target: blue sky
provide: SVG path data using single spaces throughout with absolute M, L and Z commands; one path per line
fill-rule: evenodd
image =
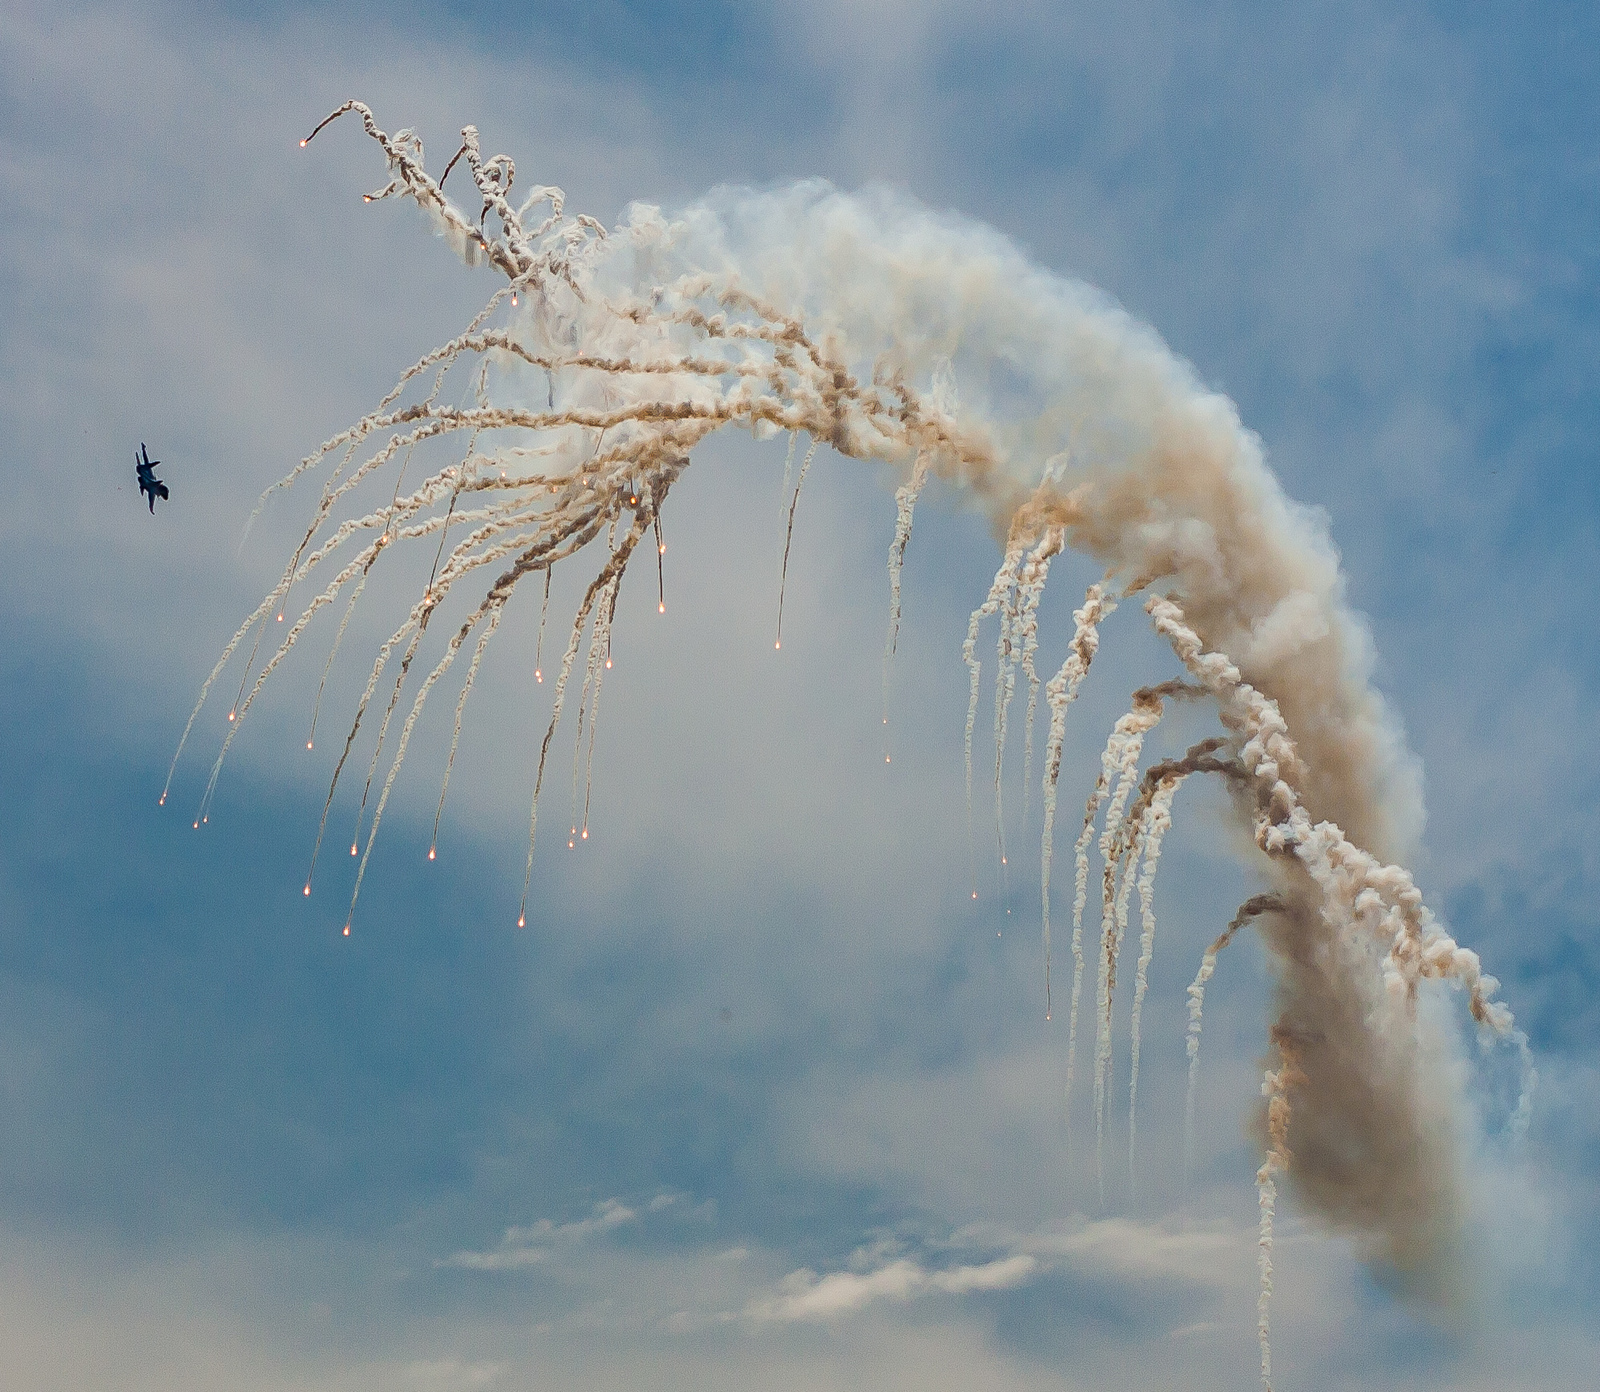
M 203 836 L 187 823 L 225 705 L 209 711 L 166 810 L 155 799 L 199 680 L 273 575 L 299 513 L 291 499 L 237 542 L 256 494 L 470 316 L 487 293 L 403 206 L 363 207 L 379 166 L 352 130 L 295 143 L 338 100 L 358 94 L 442 155 L 463 123 L 609 223 L 631 198 L 680 203 L 721 181 L 882 180 L 1001 228 L 1046 265 L 1107 289 L 1237 402 L 1293 496 L 1324 508 L 1380 653 L 1379 679 L 1426 765 L 1430 824 L 1419 879 L 1460 940 L 1481 950 L 1537 1048 L 1544 1085 L 1525 1153 L 1475 1150 L 1476 1304 L 1446 1330 L 1399 1303 L 1345 1241 L 1287 1213 L 1275 1319 L 1281 1388 L 1566 1387 L 1596 1356 L 1600 948 L 1596 948 L 1595 653 L 1583 612 L 1596 583 L 1600 21 L 1589 8 L 947 4 L 305 7 L 13 6 L 0 26 L 0 425 L 4 430 L 0 819 L 0 1349 L 30 1388 L 895 1387 L 1234 1386 L 1254 1370 L 1253 1108 L 1272 982 L 1254 944 L 1219 971 L 1207 1014 L 1202 1173 L 1180 1212 L 1183 984 L 1250 882 L 1215 825 L 1213 794 L 1185 789 L 1161 882 L 1168 917 L 1146 1014 L 1143 1190 L 1102 1207 L 1062 1131 L 1063 1030 L 1042 1020 L 1035 897 L 966 899 L 960 639 L 997 561 L 988 528 L 948 497 L 927 500 L 908 562 L 891 772 L 879 763 L 879 662 L 893 506 L 884 476 L 825 456 L 807 487 L 792 566 L 782 666 L 772 660 L 782 446 L 713 445 L 675 494 L 667 621 L 625 603 L 597 754 L 595 836 L 580 854 L 541 850 L 533 932 L 512 932 L 524 844 L 529 616 L 512 617 L 475 694 L 435 864 L 424 860 L 447 721 L 424 728 L 363 892 L 363 932 L 343 942 L 338 894 L 299 895 L 327 769 L 300 749 L 316 659 L 286 671 L 236 755 Z M 818 1322 L 777 1317 L 797 1273 L 945 1272 L 1022 1255 L 1040 1274 L 1000 1291 L 903 1290 Z M 1112 625 L 1068 739 L 1071 807 L 1130 688 L 1165 668 L 1133 621 Z M 152 520 L 137 504 L 126 455 L 141 438 L 163 458 L 174 501 Z M 1082 565 L 1055 587 L 1044 630 L 1059 651 Z M 360 681 L 358 632 L 329 704 L 347 710 Z

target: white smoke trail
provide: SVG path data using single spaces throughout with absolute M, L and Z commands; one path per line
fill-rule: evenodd
M 1104 1119 L 1112 1056 L 1112 1022 L 1118 960 L 1127 924 L 1128 904 L 1144 843 L 1143 804 L 1136 806 L 1136 815 L 1124 829 L 1124 809 L 1139 778 L 1138 765 L 1145 737 L 1161 719 L 1167 696 L 1190 696 L 1194 690 L 1187 682 L 1174 681 L 1139 689 L 1133 694 L 1131 710 L 1116 722 L 1102 757 L 1101 779 L 1091 797 L 1085 821 L 1092 825 L 1093 811 L 1103 794 L 1102 786 L 1112 788 L 1099 845 L 1103 866 L 1101 933 L 1096 1001 L 1096 1035 L 1093 1088 L 1096 1129 L 1096 1173 L 1102 1200 L 1104 1195 Z M 1075 905 L 1075 940 L 1080 919 Z
M 1034 662 L 1038 644 L 1038 613 L 1048 577 L 1051 561 L 1062 550 L 1063 540 L 1059 529 L 1051 527 L 1029 558 L 1019 583 L 1017 624 L 1020 635 L 1020 661 L 1029 686 L 1025 716 L 1022 827 L 1025 831 L 1028 822 L 1033 762 L 1034 732 L 1038 698 L 1042 685 Z
M 781 649 L 782 617 L 788 565 L 793 535 L 796 512 L 801 491 L 820 442 L 814 438 L 803 459 L 789 503 L 781 567 L 775 649 Z
M 1020 593 L 1024 570 L 1019 568 L 1016 584 L 1000 606 L 994 703 L 994 748 L 995 758 L 993 783 L 997 855 L 1001 866 L 1003 895 L 1009 906 L 1009 879 L 1004 822 L 1003 795 L 1003 763 L 1008 734 L 1008 712 L 1015 689 L 1015 669 L 1018 652 L 1015 631 L 1022 600 Z
M 1050 711 L 1042 786 L 1043 823 L 1041 861 L 1042 934 L 1046 964 L 1047 1010 L 1049 1014 L 1050 920 L 1050 890 L 1058 784 L 1065 734 L 1066 712 L 1082 684 L 1098 648 L 1098 623 L 1115 608 L 1116 600 L 1107 598 L 1103 584 L 1090 585 L 1083 606 L 1074 612 L 1075 633 L 1063 666 L 1046 686 L 1046 698 Z M 1067 1106 L 1067 1138 L 1071 1150 L 1070 1105 L 1075 1057 L 1076 1026 L 1083 970 L 1081 920 L 1083 885 L 1080 881 L 1071 946 L 1074 962 L 1074 977 L 1070 1008 L 1068 1061 L 1065 1091 Z
M 1149 966 L 1153 958 L 1156 923 L 1153 900 L 1154 881 L 1160 858 L 1163 838 L 1171 823 L 1171 806 L 1183 777 L 1170 775 L 1162 780 L 1143 817 L 1142 832 L 1144 843 L 1143 869 L 1137 883 L 1141 917 L 1140 953 L 1136 966 L 1135 990 L 1131 1010 L 1131 1037 L 1128 1139 L 1129 1196 L 1135 1193 L 1137 1136 L 1137 1102 L 1140 1064 L 1142 1007 L 1147 990 Z
M 1258 1334 L 1263 1392 L 1271 1392 L 1270 1302 L 1273 1289 L 1273 1229 L 1277 1191 L 1274 1175 L 1289 1169 L 1291 1154 L 1288 1145 L 1290 1114 L 1289 1089 L 1303 1086 L 1308 1080 L 1299 1067 L 1297 1051 L 1286 1029 L 1275 1028 L 1272 1039 L 1279 1053 L 1279 1069 L 1266 1071 L 1261 1092 L 1267 1100 L 1268 1149 L 1266 1157 L 1257 1173 L 1259 1214 L 1258 1261 L 1260 1284 L 1258 1299 Z
M 1144 868 L 1137 881 L 1141 911 L 1141 950 L 1136 969 L 1135 991 L 1131 1013 L 1131 1048 L 1129 1102 L 1129 1181 L 1132 1195 L 1135 1173 L 1137 1094 L 1141 1046 L 1142 1007 L 1147 988 L 1148 969 L 1153 956 L 1155 928 L 1153 888 L 1165 833 L 1171 824 L 1171 804 L 1182 781 L 1195 773 L 1211 773 L 1242 782 L 1245 773 L 1235 758 L 1217 756 L 1229 741 L 1213 736 L 1194 745 L 1180 758 L 1161 761 L 1147 770 L 1125 824 L 1126 829 L 1112 855 L 1126 859 L 1123 895 L 1141 856 Z M 1110 986 L 1114 990 L 1117 953 L 1120 949 L 1125 913 L 1119 904 L 1115 950 L 1111 953 Z
M 969 849 L 971 853 L 973 829 L 972 793 L 972 743 L 979 698 L 981 664 L 976 655 L 976 645 L 981 619 L 1000 611 L 1015 584 L 1027 547 L 1026 537 L 1015 536 L 1008 543 L 1004 556 L 984 602 L 971 614 L 961 656 L 969 671 L 969 702 L 964 733 L 965 780 Z M 977 899 L 975 859 L 971 865 L 972 897 Z M 996 743 L 1000 740 L 1000 704 L 996 700 Z
M 931 463 L 927 452 L 918 452 L 909 480 L 896 490 L 896 529 L 889 551 L 887 564 L 890 586 L 890 608 L 883 663 L 883 726 L 889 725 L 889 693 L 891 664 L 896 651 L 901 615 L 901 589 L 904 558 L 911 535 L 915 506 L 928 479 Z M 890 760 L 885 729 L 885 763 Z
M 1285 906 L 1282 900 L 1275 894 L 1258 894 L 1246 900 L 1223 931 L 1205 951 L 1194 981 L 1186 990 L 1189 998 L 1186 1046 L 1188 1073 L 1184 1120 L 1183 1165 L 1183 1190 L 1186 1200 L 1195 1147 L 1195 1108 L 1199 1069 L 1199 1056 L 1205 988 L 1215 970 L 1217 957 L 1243 926 L 1263 914 L 1282 910 Z
M 615 229 L 565 212 L 564 195 L 543 186 L 513 207 L 511 160 L 483 157 L 471 126 L 458 153 L 482 201 L 478 220 L 451 203 L 425 169 L 414 133 L 385 134 L 364 105 L 350 104 L 387 158 L 390 179 L 372 198 L 411 197 L 469 264 L 489 266 L 505 280 L 470 330 L 419 361 L 378 408 L 307 456 L 284 481 L 329 466 L 313 519 L 281 580 L 228 644 L 201 701 L 249 634 L 321 562 L 348 570 L 343 548 L 405 516 L 391 543 L 436 530 L 445 497 L 461 501 L 457 523 L 472 529 L 376 657 L 333 787 L 390 658 L 402 654 L 393 710 L 435 609 L 485 564 L 504 562 L 482 622 L 519 582 L 588 546 L 643 492 L 655 517 L 698 443 L 723 426 L 798 436 L 913 477 L 919 462 L 985 511 L 1005 542 L 1005 557 L 981 616 L 1008 605 L 1014 653 L 1035 599 L 1016 594 L 1024 559 L 1053 535 L 1098 563 L 1108 576 L 1079 610 L 1072 652 L 1046 691 L 1051 717 L 1045 760 L 1042 888 L 1046 897 L 1065 712 L 1093 655 L 1109 591 L 1164 590 L 1148 609 L 1193 678 L 1214 698 L 1243 774 L 1232 781 L 1235 815 L 1252 830 L 1281 907 L 1262 923 L 1279 976 L 1279 1030 L 1297 1052 L 1282 1086 L 1287 1157 L 1287 1092 L 1294 1088 L 1295 1178 L 1301 1200 L 1431 1294 L 1461 1218 L 1453 1081 L 1415 999 L 1427 979 L 1461 985 L 1473 1017 L 1494 1035 L 1518 1039 L 1477 958 L 1439 928 L 1404 869 L 1422 826 L 1417 766 L 1370 680 L 1372 657 L 1364 626 L 1350 610 L 1325 520 L 1287 500 L 1230 402 L 1204 388 L 1153 334 L 1094 291 L 1039 270 L 994 231 L 919 208 L 883 190 L 850 197 L 817 182 L 759 193 L 727 188 L 671 217 L 637 205 Z M 1136 704 L 1133 726 L 1112 741 L 1088 818 L 1105 805 L 1101 1022 L 1107 1032 L 1100 1092 L 1109 1068 L 1109 994 L 1145 816 L 1124 830 L 1147 713 Z M 489 443 L 470 471 L 453 462 L 404 498 L 319 541 L 344 501 L 412 447 L 442 449 L 477 432 Z M 528 875 L 546 759 L 581 639 L 633 550 L 627 541 L 600 564 L 577 611 L 531 782 Z M 427 368 L 478 369 L 493 358 L 506 399 L 462 408 L 405 396 Z M 1512 1130 L 1524 1129 L 1534 1073 L 1527 1063 Z M 510 292 L 524 301 L 511 327 L 489 324 Z M 394 759 L 382 787 L 367 850 L 400 764 Z M 964 654 L 976 690 L 975 626 Z M 965 737 L 969 796 L 974 699 Z

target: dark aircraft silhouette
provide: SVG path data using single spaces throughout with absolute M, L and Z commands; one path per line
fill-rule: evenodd
M 169 499 L 169 490 L 163 482 L 155 478 L 154 471 L 161 461 L 150 461 L 145 446 L 141 443 L 142 463 L 136 455 L 136 470 L 140 494 L 148 494 L 149 508 L 152 515 L 157 497 L 165 501 Z

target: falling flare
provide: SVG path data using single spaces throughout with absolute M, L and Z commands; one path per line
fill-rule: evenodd
M 303 894 L 305 897 L 309 897 L 311 890 L 310 882 L 307 882 L 303 890 Z
M 431 845 L 428 854 L 428 858 L 431 862 L 436 859 L 436 848 Z

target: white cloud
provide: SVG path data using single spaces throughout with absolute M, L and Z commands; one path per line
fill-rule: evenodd
M 558 1224 L 547 1218 L 530 1225 L 508 1227 L 495 1248 L 481 1251 L 460 1251 L 436 1262 L 436 1266 L 485 1271 L 505 1271 L 522 1269 L 546 1262 L 557 1248 L 579 1244 L 637 1221 L 641 1214 L 615 1197 L 596 1203 L 591 1216 Z M 652 1198 L 645 1207 L 645 1212 L 655 1214 L 677 1202 L 679 1195 L 663 1193 Z
M 753 1319 L 778 1321 L 829 1320 L 853 1314 L 881 1299 L 901 1303 L 926 1294 L 957 1294 L 1008 1289 L 1032 1279 L 1042 1270 L 1039 1260 L 1027 1254 L 1016 1254 L 986 1263 L 930 1270 L 905 1257 L 870 1272 L 835 1271 L 821 1276 L 809 1269 L 797 1270 L 782 1280 L 777 1295 L 751 1304 L 746 1313 Z
M 850 1268 L 823 1274 L 806 1267 L 786 1275 L 773 1293 L 752 1300 L 744 1313 L 753 1320 L 783 1322 L 834 1320 L 853 1315 L 880 1301 L 901 1304 L 931 1294 L 957 1295 L 1012 1289 L 1064 1266 L 1091 1280 L 1175 1281 L 1208 1290 L 1236 1277 L 1251 1235 L 1229 1225 L 1213 1223 L 1188 1227 L 1113 1217 L 1068 1228 L 1020 1234 L 985 1225 L 973 1225 L 954 1233 L 944 1248 L 983 1247 L 1003 1252 L 987 1261 L 943 1266 L 906 1255 L 882 1260 L 900 1245 L 888 1238 L 858 1251 Z

